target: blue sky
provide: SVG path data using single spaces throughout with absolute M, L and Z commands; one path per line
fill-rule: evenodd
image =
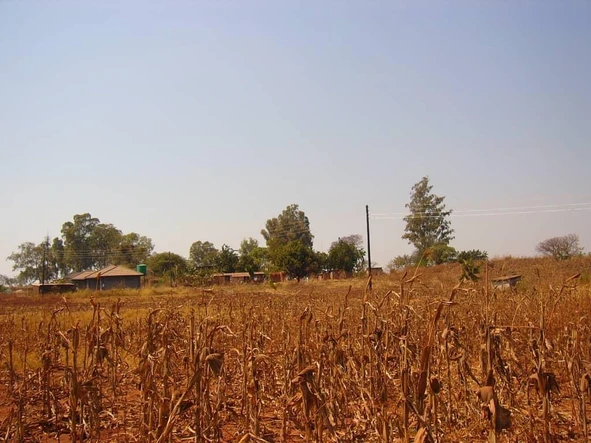
M 252 1 L 0 2 L 0 186 L 1 192 L 0 273 L 11 274 L 11 262 L 3 260 L 21 243 L 59 235 L 62 223 L 86 211 L 102 221 L 152 238 L 158 251 L 172 251 L 187 256 L 192 241 L 200 240 L 237 247 L 243 237 L 257 237 L 266 220 L 294 202 L 309 216 L 317 250 L 325 250 L 340 236 L 365 232 L 365 204 L 374 213 L 403 213 L 412 185 L 426 175 L 451 209 L 464 210 L 588 203 L 591 210 L 591 85 L 591 1 L 391 1 Z M 533 255 L 536 243 L 548 237 L 577 232 L 587 251 L 591 251 L 590 210 L 547 212 L 525 210 L 527 214 L 452 217 L 457 249 L 486 249 L 490 255 Z M 413 248 L 400 238 L 405 225 L 399 218 L 372 220 L 372 258 L 381 265 Z

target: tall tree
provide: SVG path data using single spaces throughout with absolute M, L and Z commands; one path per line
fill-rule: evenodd
M 14 261 L 15 270 L 19 269 L 22 273 L 22 279 L 29 281 L 36 272 L 31 264 L 39 262 L 38 255 L 45 250 L 46 271 L 48 278 L 63 277 L 71 271 L 81 271 L 99 268 L 112 264 L 122 264 L 132 267 L 146 260 L 153 251 L 153 245 L 151 239 L 133 232 L 125 235 L 112 224 L 101 223 L 99 219 L 92 216 L 88 213 L 73 215 L 73 221 L 64 222 L 61 230 L 62 236 L 54 238 L 51 243 L 49 238 L 39 245 L 29 242 L 24 243 L 19 246 L 19 251 L 15 252 L 8 259 Z
M 299 281 L 303 277 L 307 276 L 311 272 L 317 272 L 320 268 L 317 255 L 311 248 L 300 241 L 295 240 L 280 246 L 274 251 L 275 257 L 274 262 L 278 268 L 286 271 L 290 276 L 295 278 Z
M 313 242 L 313 236 L 310 229 L 309 219 L 296 203 L 286 207 L 279 216 L 268 220 L 265 225 L 265 229 L 261 230 L 262 235 L 266 241 L 269 258 L 275 270 L 284 270 L 291 274 L 298 279 L 304 275 L 303 272 L 309 272 L 311 262 L 314 261 L 315 254 L 312 248 Z
M 114 262 L 118 254 L 118 249 L 122 239 L 122 232 L 113 225 L 111 224 L 99 223 L 94 228 L 89 236 L 88 243 L 90 253 L 94 260 L 93 266 L 95 267 L 102 268 Z
M 58 276 L 58 270 L 51 253 L 49 238 L 46 238 L 43 242 L 36 244 L 32 242 L 26 242 L 19 245 L 17 252 L 13 252 L 7 259 L 13 262 L 13 271 L 19 271 L 17 278 L 18 283 L 24 285 L 37 281 L 42 282 L 43 280 L 48 281 L 54 279 Z
M 293 204 L 286 207 L 278 217 L 267 220 L 265 228 L 260 231 L 266 241 L 268 247 L 285 245 L 293 241 L 298 241 L 307 247 L 312 248 L 314 235 L 311 233 L 309 220 L 303 211 L 300 210 L 298 204 Z
M 116 257 L 113 263 L 123 265 L 132 268 L 141 263 L 144 263 L 152 253 L 154 246 L 151 239 L 145 236 L 142 236 L 134 232 L 121 236 L 121 238 L 117 250 Z
M 439 245 L 448 245 L 450 241 L 454 239 L 453 232 L 449 218 L 453 210 L 447 210 L 444 201 L 445 197 L 436 195 L 432 193 L 432 185 L 430 185 L 428 177 L 424 177 L 412 187 L 410 202 L 406 204 L 410 214 L 403 219 L 406 223 L 405 233 L 402 238 L 408 240 L 409 243 L 414 245 L 418 253 L 419 257 L 425 255 L 433 247 Z
M 239 272 L 248 272 L 253 278 L 254 272 L 258 272 L 266 268 L 267 264 L 267 249 L 260 247 L 257 240 L 252 238 L 242 240 L 239 250 L 239 259 L 236 268 Z
M 187 262 L 183 257 L 177 254 L 168 252 L 162 253 L 153 253 L 146 261 L 148 268 L 148 272 L 153 275 L 160 277 L 173 276 L 183 273 L 187 270 Z
M 337 241 L 332 243 L 329 249 L 327 262 L 329 267 L 332 269 L 336 269 L 343 270 L 347 272 L 351 272 L 361 270 L 364 262 L 365 252 L 360 246 L 362 237 L 357 235 L 350 236 L 341 238 Z
M 200 241 L 196 241 L 191 245 L 189 253 L 189 259 L 192 265 L 197 269 L 210 268 L 214 267 L 216 263 L 216 259 L 219 252 L 211 242 L 207 241 L 204 242 Z
M 68 267 L 74 271 L 81 271 L 94 268 L 96 261 L 91 241 L 94 230 L 100 223 L 100 219 L 92 217 L 90 213 L 78 214 L 73 216 L 73 221 L 69 221 L 63 224 L 61 232 L 64 244 L 64 249 L 65 261 Z
M 364 244 L 363 236 L 358 234 L 350 234 L 352 235 L 345 236 L 340 238 L 339 240 L 341 240 L 345 242 L 355 246 L 359 249 L 363 249 L 363 242 Z
M 64 277 L 68 274 L 68 267 L 65 258 L 65 250 L 63 241 L 60 237 L 55 237 L 52 242 L 50 250 L 50 254 L 55 267 L 59 276 Z
M 219 252 L 216 257 L 216 261 L 215 261 L 217 272 L 226 273 L 230 273 L 235 272 L 239 259 L 238 255 L 235 250 L 224 244 Z

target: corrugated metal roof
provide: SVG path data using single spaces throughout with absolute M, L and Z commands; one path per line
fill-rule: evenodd
M 70 280 L 78 276 L 84 272 L 85 271 L 77 271 L 79 272 L 74 272 L 70 273 L 63 278 L 69 280 Z
M 507 276 L 495 278 L 491 279 L 492 282 L 498 282 L 511 280 L 516 279 L 520 279 L 521 277 L 521 275 L 509 275 L 511 276 Z
M 93 273 L 95 271 L 84 271 L 76 273 L 75 272 L 75 276 L 69 278 L 73 281 L 78 280 L 85 280 L 87 276 Z
M 247 272 L 235 272 L 233 273 L 217 273 L 212 275 L 212 277 L 220 277 L 225 276 L 223 277 L 239 278 L 250 277 L 250 274 Z M 266 274 L 263 272 L 254 272 L 253 274 L 256 276 L 263 276 Z
M 234 273 L 231 273 L 226 275 L 230 275 L 231 278 L 249 278 L 250 276 L 251 275 L 247 272 L 238 272 Z
M 106 277 L 113 277 L 136 276 L 143 276 L 143 274 L 134 270 L 121 266 L 114 265 L 110 265 L 100 270 L 89 273 L 91 274 L 86 275 L 84 279 L 96 279 L 100 275 L 101 278 Z M 78 277 L 75 279 L 79 279 Z

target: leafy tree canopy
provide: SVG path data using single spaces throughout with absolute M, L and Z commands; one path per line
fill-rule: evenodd
M 17 277 L 18 284 L 26 285 L 42 279 L 43 255 L 43 244 L 41 243 L 38 245 L 32 242 L 25 242 L 18 246 L 18 251 L 12 253 L 7 259 L 13 262 L 13 271 L 20 271 Z
M 215 266 L 217 258 L 219 252 L 211 242 L 207 241 L 196 241 L 191 245 L 189 254 L 189 258 L 191 263 L 196 269 L 211 268 Z
M 99 219 L 92 216 L 88 213 L 73 215 L 73 221 L 65 222 L 62 226 L 61 237 L 56 237 L 50 242 L 49 238 L 38 244 L 27 242 L 19 245 L 18 249 L 7 258 L 13 262 L 13 270 L 19 271 L 19 281 L 24 284 L 42 279 L 42 272 L 45 267 L 46 281 L 66 276 L 69 272 L 103 268 L 109 264 L 124 265 L 132 268 L 138 264 L 146 261 L 154 249 L 151 239 L 133 232 L 128 234 L 124 234 L 112 224 L 101 223 Z
M 313 236 L 310 230 L 310 224 L 308 218 L 303 211 L 301 211 L 296 203 L 286 207 L 278 217 L 267 220 L 265 227 L 261 233 L 270 248 L 282 246 L 294 241 L 298 241 L 308 248 L 312 248 L 313 244 Z
M 275 257 L 272 259 L 278 268 L 284 270 L 292 277 L 299 279 L 306 276 L 312 272 L 318 272 L 321 268 L 320 257 L 315 253 L 311 247 L 307 246 L 301 241 L 295 240 L 280 246 L 274 250 Z
M 328 251 L 327 264 L 329 268 L 343 270 L 347 272 L 360 271 L 364 263 L 365 251 L 360 246 L 362 243 L 362 236 L 354 235 L 342 238 L 337 241 L 332 243 Z
M 238 263 L 239 259 L 238 255 L 235 250 L 224 244 L 219 252 L 216 257 L 215 265 L 218 272 L 225 273 L 231 273 L 236 271 L 236 267 Z
M 307 275 L 313 268 L 318 266 L 318 258 L 312 248 L 313 242 L 313 236 L 310 230 L 310 224 L 308 218 L 296 203 L 286 207 L 278 217 L 267 220 L 265 227 L 261 232 L 267 244 L 268 256 L 274 270 L 284 270 L 297 279 Z
M 176 275 L 184 273 L 187 271 L 187 261 L 181 256 L 177 254 L 168 252 L 164 252 L 160 253 L 153 253 L 146 261 L 149 273 L 158 277 L 170 276 L 172 274 Z
M 410 214 L 403 219 L 406 222 L 405 233 L 401 238 L 405 239 L 417 249 L 419 256 L 424 255 L 428 249 L 437 245 L 449 245 L 449 242 L 454 239 L 453 232 L 454 232 L 448 219 L 452 212 L 451 210 L 447 210 L 444 201 L 445 197 L 436 195 L 432 193 L 432 185 L 430 185 L 428 177 L 424 177 L 412 187 L 410 202 L 406 204 Z
M 266 271 L 268 266 L 268 252 L 266 248 L 260 247 L 257 240 L 252 238 L 242 240 L 239 251 L 239 259 L 236 267 L 237 271 L 244 272 L 249 272 L 252 278 L 255 272 Z

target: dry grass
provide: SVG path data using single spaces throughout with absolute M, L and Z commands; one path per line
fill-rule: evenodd
M 375 278 L 371 293 L 363 280 L 214 288 L 213 292 L 184 288 L 75 294 L 67 297 L 5 297 L 0 322 L 0 441 L 182 441 L 454 441 L 585 441 L 588 432 L 586 410 L 590 395 L 591 368 L 589 259 L 561 263 L 536 259 L 507 259 L 490 263 L 487 276 L 521 273 L 525 280 L 513 290 L 493 292 L 483 281 L 458 286 L 459 267 L 445 266 Z

